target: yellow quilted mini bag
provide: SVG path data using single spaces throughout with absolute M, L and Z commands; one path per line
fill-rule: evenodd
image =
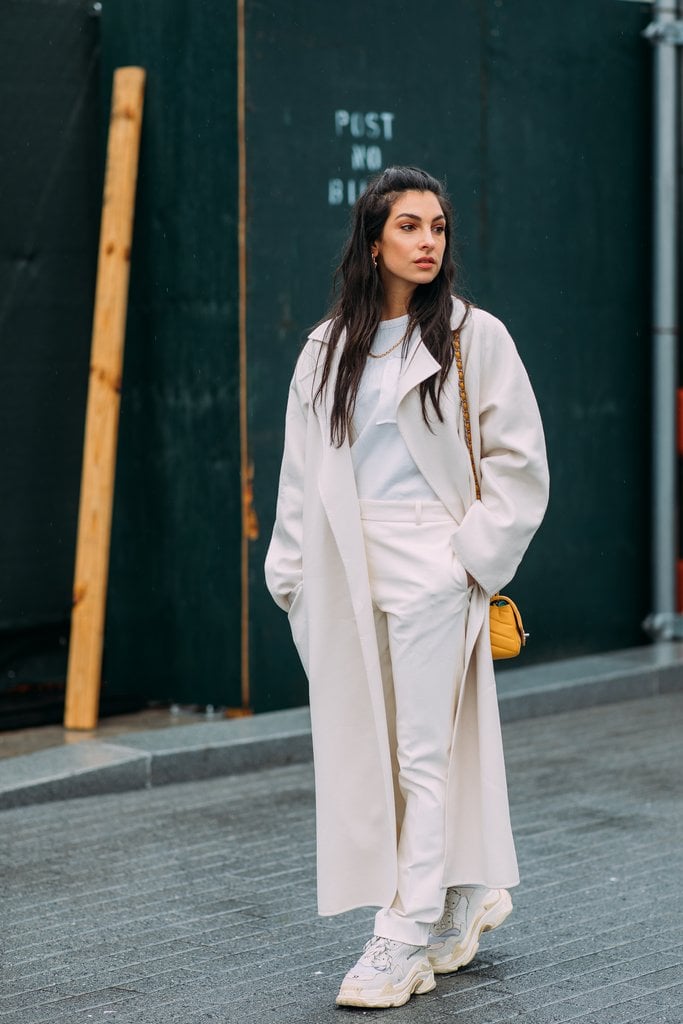
M 497 593 L 490 598 L 490 637 L 493 660 L 516 657 L 525 645 L 528 635 L 524 630 L 521 615 L 516 605 L 509 597 Z M 477 501 L 482 499 L 473 451 L 468 403 L 464 380 L 459 331 L 455 330 L 454 335 L 454 349 L 459 383 L 458 383 L 467 443 L 474 480 Z
M 490 598 L 490 635 L 493 660 L 516 657 L 526 643 L 527 635 L 524 631 L 521 615 L 516 605 L 508 596 L 497 594 Z

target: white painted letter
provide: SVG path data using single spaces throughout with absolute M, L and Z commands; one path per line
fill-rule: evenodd
M 348 111 L 344 110 L 337 110 L 334 115 L 335 127 L 335 132 L 337 136 L 341 136 L 345 127 L 349 126 L 349 120 L 350 120 Z
M 366 165 L 367 169 L 373 171 L 377 171 L 381 169 L 382 165 L 382 160 L 381 149 L 377 146 L 368 146 L 365 155 Z
M 353 144 L 351 151 L 351 166 L 353 170 L 366 170 L 366 146 L 358 144 Z
M 365 116 L 365 121 L 367 128 L 367 134 L 369 138 L 376 139 L 381 136 L 381 131 L 379 121 L 379 115 L 374 112 L 368 112 Z
M 344 191 L 342 179 L 330 179 L 328 183 L 328 205 L 342 205 L 344 198 Z
M 383 123 L 384 129 L 384 138 L 388 140 L 392 139 L 393 135 L 393 131 L 392 126 L 395 115 L 389 112 L 384 112 L 379 115 Z
M 356 138 L 363 137 L 365 130 L 364 116 L 362 113 L 352 112 L 350 120 L 350 125 L 351 135 Z

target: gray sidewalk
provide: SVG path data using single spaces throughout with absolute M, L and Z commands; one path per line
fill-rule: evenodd
M 439 978 L 436 990 L 397 1010 L 364 1012 L 335 1009 L 334 998 L 342 974 L 355 959 L 371 928 L 372 910 L 361 910 L 338 918 L 318 919 L 315 910 L 314 796 L 311 765 L 298 764 L 231 777 L 17 808 L 0 814 L 3 904 L 0 1024 L 107 1021 L 123 1024 L 262 1024 L 320 1024 L 357 1018 L 415 1024 L 451 1021 L 466 1024 L 681 1024 L 683 1018 L 683 857 L 682 757 L 683 693 L 669 694 L 507 723 L 504 732 L 513 818 L 523 883 L 513 894 L 516 910 L 501 930 L 485 935 L 474 963 L 457 975 Z
M 115 740 L 89 740 L 0 761 L 0 810 L 39 802 L 152 787 L 310 761 L 312 755 L 308 708 L 301 708 L 237 720 L 212 722 L 119 735 Z M 683 690 L 683 643 L 665 643 L 528 667 L 504 668 L 497 676 L 502 720 L 507 723 L 546 714 Z

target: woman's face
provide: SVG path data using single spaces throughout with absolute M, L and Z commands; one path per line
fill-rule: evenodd
M 371 250 L 377 259 L 377 265 L 385 290 L 400 289 L 413 291 L 417 285 L 431 282 L 438 274 L 443 260 L 446 242 L 446 219 L 438 199 L 434 193 L 409 190 L 400 194 L 394 202 L 384 226 L 381 237 L 373 244 Z

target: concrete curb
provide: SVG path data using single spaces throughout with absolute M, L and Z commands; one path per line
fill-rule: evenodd
M 307 707 L 262 714 L 251 718 L 203 723 L 121 735 L 115 743 L 91 740 L 0 761 L 0 810 L 25 805 L 218 777 L 311 760 L 312 754 L 310 719 Z M 503 722 L 683 690 L 683 643 L 663 643 L 655 645 L 528 667 L 504 667 L 498 674 L 499 703 Z
M 549 714 L 669 693 L 683 689 L 683 643 L 663 643 L 527 667 L 504 669 L 498 673 L 497 684 L 502 722 L 507 722 Z

